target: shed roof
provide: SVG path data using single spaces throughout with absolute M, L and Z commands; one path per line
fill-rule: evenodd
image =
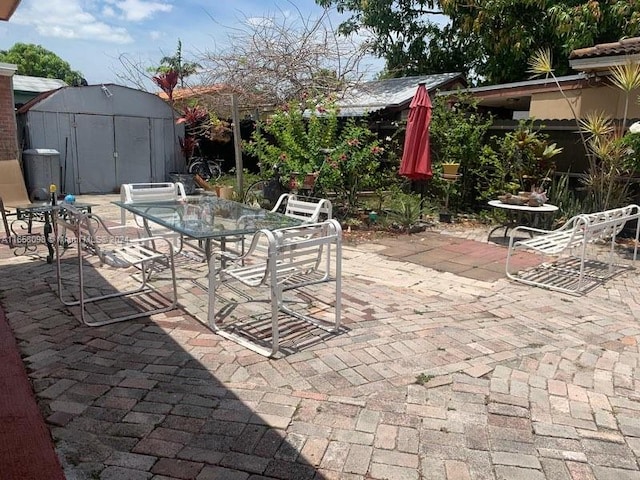
M 13 89 L 17 91 L 39 93 L 57 89 L 68 85 L 62 80 L 56 79 L 19 75 L 14 75 L 13 80 Z
M 450 87 L 455 80 L 467 85 L 462 73 L 444 73 L 429 75 L 395 78 L 365 82 L 347 91 L 343 98 L 337 102 L 341 116 L 360 116 L 386 108 L 403 108 L 408 106 L 416 91 L 419 84 L 423 82 L 429 92 L 446 86 Z
M 27 114 L 31 111 L 118 116 L 131 116 L 157 118 L 173 118 L 173 110 L 167 103 L 154 94 L 128 87 L 112 84 L 104 84 L 74 87 L 65 87 L 42 93 L 18 109 L 17 114 Z

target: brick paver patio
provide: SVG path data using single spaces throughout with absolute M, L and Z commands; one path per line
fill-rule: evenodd
M 580 298 L 508 282 L 496 266 L 507 250 L 486 242 L 486 230 L 457 232 L 455 237 L 433 232 L 402 241 L 403 250 L 391 241 L 347 247 L 344 253 L 344 329 L 336 336 L 310 331 L 301 348 L 285 343 L 283 358 L 267 359 L 210 332 L 196 318 L 203 318 L 206 293 L 194 278 L 204 274 L 204 266 L 184 256 L 179 263 L 181 309 L 147 319 L 97 328 L 84 327 L 58 300 L 53 289 L 55 270 L 41 259 L 12 255 L 5 246 L 0 249 L 0 301 L 17 339 L 24 362 L 68 478 L 242 480 L 291 479 L 416 479 L 562 479 L 640 480 L 640 401 L 638 273 L 628 270 Z M 116 284 L 126 280 L 103 267 L 101 277 Z M 95 210 L 117 220 L 118 211 L 102 205 Z M 464 245 L 477 260 L 470 265 L 456 245 Z M 242 319 L 242 310 L 235 310 L 227 319 Z M 487 270 L 482 277 L 471 271 Z

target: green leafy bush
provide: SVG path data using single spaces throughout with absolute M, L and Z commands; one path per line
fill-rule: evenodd
M 335 195 L 335 202 L 342 214 L 348 214 L 358 208 L 358 191 L 376 189 L 382 181 L 379 168 L 384 149 L 377 137 L 368 127 L 364 120 L 348 119 L 345 124 L 341 125 L 337 116 L 338 110 L 335 104 L 308 102 L 306 104 L 290 103 L 270 116 L 252 135 L 251 141 L 244 144 L 245 151 L 258 158 L 263 171 L 270 171 L 275 168 L 279 170 L 283 179 L 288 179 L 293 175 L 300 175 L 299 182 L 305 174 L 318 173 L 315 188 L 316 195 L 331 192 Z
M 544 187 L 545 183 L 550 182 L 552 174 L 555 170 L 554 156 L 562 152 L 562 148 L 556 148 L 556 144 L 548 142 L 548 136 L 541 131 L 541 127 L 535 127 L 532 120 L 521 120 L 515 130 L 506 134 L 500 142 L 500 152 L 506 163 L 505 179 L 514 185 L 513 192 L 522 191 L 529 191 L 533 187 Z
M 430 129 L 430 137 L 434 175 L 429 187 L 432 196 L 444 198 L 446 189 L 449 189 L 449 202 L 452 207 L 463 206 L 475 206 L 479 197 L 485 194 L 485 188 L 494 189 L 492 176 L 497 164 L 496 158 L 483 154 L 486 133 L 492 122 L 491 118 L 485 117 L 478 112 L 477 101 L 470 95 L 463 92 L 454 97 L 438 96 L 434 99 Z M 442 163 L 459 163 L 462 176 L 454 185 L 447 185 L 442 178 Z M 492 185 L 486 185 L 490 180 Z

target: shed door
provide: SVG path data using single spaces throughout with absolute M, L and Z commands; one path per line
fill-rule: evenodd
M 149 118 L 133 117 L 114 117 L 115 144 L 116 148 L 115 162 L 116 168 L 116 177 L 118 185 L 125 183 L 142 183 L 151 181 L 152 176 L 151 165 L 150 130 Z
M 117 191 L 118 187 L 115 168 L 114 151 L 113 116 L 76 114 L 74 124 L 77 153 L 76 158 L 76 165 L 78 193 L 103 193 Z

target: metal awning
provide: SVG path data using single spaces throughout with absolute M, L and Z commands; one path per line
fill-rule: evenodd
M 20 0 L 0 0 L 0 20 L 8 21 L 13 14 L 20 2 Z

